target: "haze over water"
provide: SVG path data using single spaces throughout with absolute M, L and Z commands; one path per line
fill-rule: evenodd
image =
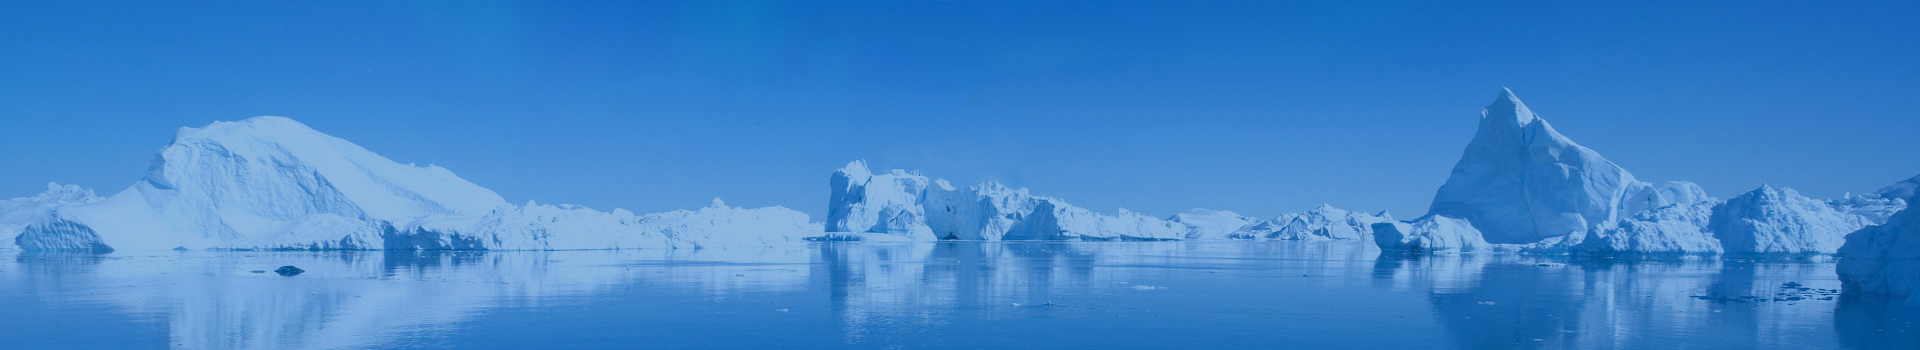
M 2 253 L 0 263 L 0 339 L 19 348 L 216 348 L 261 349 L 510 347 L 777 348 L 1146 348 L 1203 347 L 1393 348 L 1646 349 L 1713 348 L 1811 349 L 1911 349 L 1920 347 L 1920 309 L 1869 297 L 1840 296 L 1831 261 L 1691 259 L 1616 261 L 1510 255 L 1384 256 L 1365 242 L 943 242 L 923 244 L 822 243 L 782 248 L 750 249 L 510 252 L 125 252 L 101 255 Z M 269 272 L 285 264 L 307 272 L 288 278 Z

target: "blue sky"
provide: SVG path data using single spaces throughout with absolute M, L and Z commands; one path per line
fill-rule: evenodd
M 288 116 L 402 162 L 439 164 L 510 199 L 650 211 L 697 207 L 718 196 L 736 205 L 783 205 L 823 217 L 829 173 L 853 159 L 867 159 L 879 168 L 909 168 L 964 184 L 994 179 L 1105 212 L 1121 207 L 1162 217 L 1195 206 L 1266 216 L 1327 203 L 1356 210 L 1391 210 L 1403 219 L 1421 214 L 1473 132 L 1478 111 L 1506 85 L 1567 135 L 1650 181 L 1691 180 L 1724 198 L 1766 183 L 1820 197 L 1867 191 L 1920 172 L 1920 7 L 1914 2 L 1625 2 L 1537 1 L 1409 2 L 1227 1 L 513 2 L 256 1 L 87 3 L 20 1 L 0 6 L 0 197 L 31 196 L 52 180 L 114 193 L 135 181 L 176 128 L 261 115 Z

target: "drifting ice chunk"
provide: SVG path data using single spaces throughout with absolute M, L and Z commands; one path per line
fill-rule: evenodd
M 1471 252 L 1492 250 L 1495 246 L 1486 242 L 1481 231 L 1477 230 L 1468 220 L 1431 214 L 1408 222 L 1387 222 L 1373 225 L 1375 243 L 1385 252 L 1408 252 L 1415 253 L 1441 251 Z

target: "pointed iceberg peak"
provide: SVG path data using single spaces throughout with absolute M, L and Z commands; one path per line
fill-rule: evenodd
M 1499 96 L 1482 111 L 1482 129 L 1492 126 L 1499 126 L 1513 128 L 1523 127 L 1533 123 L 1538 118 L 1510 89 L 1503 87 Z
M 1463 219 L 1485 235 L 1485 241 L 1492 243 L 1531 243 L 1589 229 L 1620 217 L 1625 197 L 1631 189 L 1652 187 L 1638 181 L 1628 172 L 1592 150 L 1581 146 L 1556 131 L 1527 107 L 1509 90 L 1503 88 L 1499 97 L 1482 112 L 1479 128 L 1446 182 L 1436 194 L 1429 213 L 1453 219 Z
M 850 162 L 836 172 L 835 176 L 839 178 L 844 178 L 852 182 L 864 184 L 873 174 L 865 160 L 855 160 Z
M 720 198 L 716 197 L 710 203 L 709 207 L 714 208 L 718 208 L 723 209 L 728 208 L 727 204 Z

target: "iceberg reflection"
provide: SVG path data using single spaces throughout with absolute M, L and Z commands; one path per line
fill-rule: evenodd
M 8 254 L 0 257 L 0 309 L 29 315 L 0 320 L 0 343 L 22 348 L 55 347 L 269 349 L 500 347 L 604 347 L 615 344 L 690 347 L 999 348 L 1014 347 L 1263 347 L 1280 344 L 1310 348 L 1509 348 L 1534 349 L 1799 348 L 1911 349 L 1920 344 L 1912 323 L 1920 319 L 1920 309 L 1872 296 L 1839 295 L 1832 262 L 1752 260 L 1606 260 L 1490 254 L 1419 256 L 1382 255 L 1363 242 L 953 242 L 892 244 L 829 242 L 802 247 L 747 249 L 519 252 L 171 252 L 144 254 Z M 287 264 L 307 271 L 287 278 L 269 272 Z

